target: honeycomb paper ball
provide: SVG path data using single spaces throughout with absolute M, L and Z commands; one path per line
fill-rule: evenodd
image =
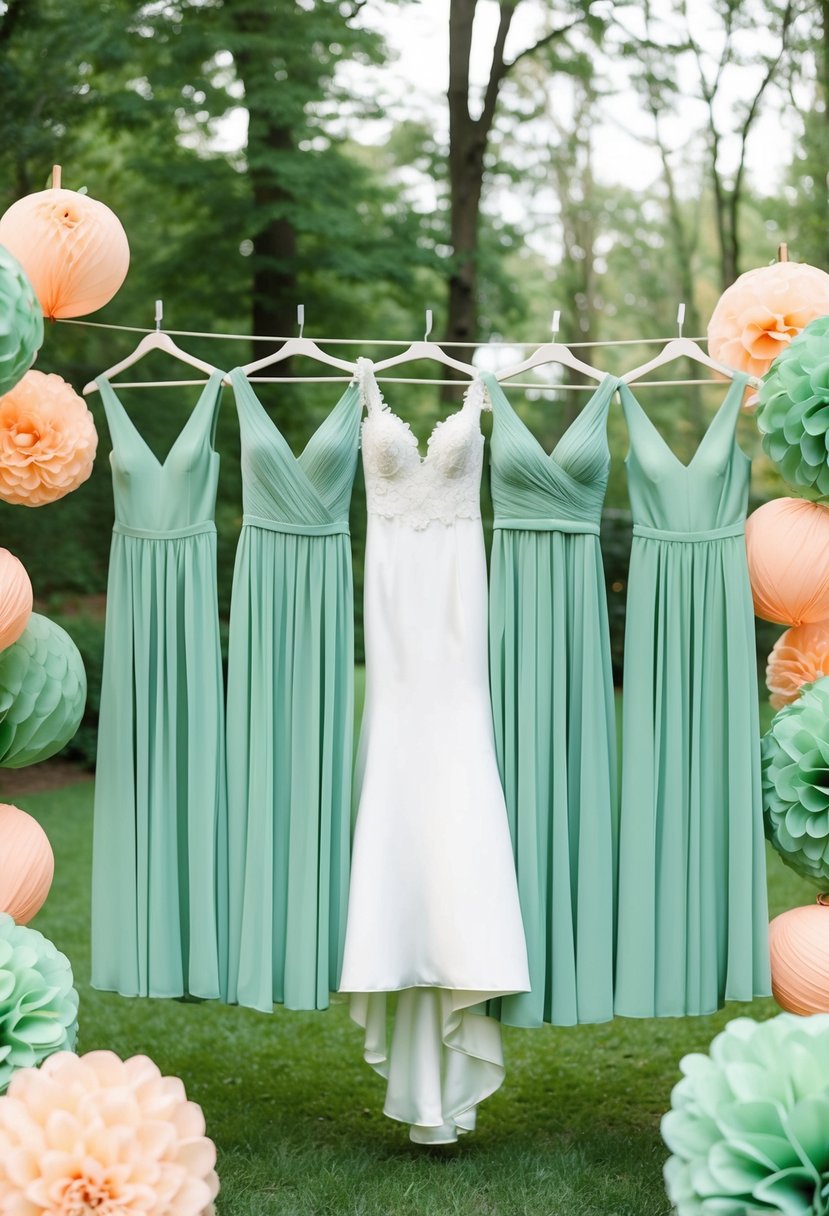
M 0 654 L 0 767 L 19 768 L 47 758 L 61 750 L 77 731 L 84 712 L 86 696 L 86 676 L 80 653 L 69 635 L 59 626 L 40 614 L 32 613 L 26 628 L 18 641 Z
M 52 188 L 23 197 L 13 204 L 0 219 L 0 243 L 6 246 L 21 263 L 38 297 L 44 317 L 54 318 L 82 316 L 101 308 L 116 294 L 125 279 L 129 264 L 129 249 L 126 233 L 116 215 L 104 204 L 81 193 L 61 188 Z
M 18 382 L 33 363 L 43 341 L 43 315 L 35 292 L 21 265 L 9 250 L 0 245 L 0 394 L 7 392 Z
M 730 367 L 761 378 L 789 342 L 816 318 L 829 314 L 829 274 L 813 266 L 792 262 L 782 262 L 743 273 L 721 296 L 714 310 L 708 328 L 709 354 Z
M 824 901 L 826 897 L 820 896 L 816 904 L 796 908 L 783 913 L 772 920 L 769 929 L 769 942 L 773 995 L 784 1010 L 801 1015 L 829 1012 L 829 910 Z
M 37 507 L 54 502 L 71 492 L 90 477 L 96 452 L 98 439 L 92 415 L 84 401 L 62 377 L 33 370 L 28 372 L 14 389 L 0 399 L 0 500 L 24 506 Z
M 0 914 L 8 913 L 17 924 L 26 924 L 37 914 L 48 896 L 54 874 L 54 857 L 49 840 L 40 824 L 31 816 L 13 805 L 0 804 Z
M 813 321 L 787 345 L 766 374 L 760 387 L 756 421 L 763 438 L 763 448 L 789 484 L 805 497 L 823 500 L 829 498 L 829 315 Z
M 775 644 L 769 656 L 766 671 L 766 684 L 771 694 L 770 703 L 777 710 L 799 698 L 803 686 L 829 674 L 829 621 L 816 624 L 797 626 L 785 631 Z
M 829 508 L 817 503 L 791 498 L 780 498 L 764 504 L 750 515 L 746 524 L 746 543 L 749 572 L 755 612 L 761 619 L 788 626 L 818 623 L 829 619 Z
M 33 600 L 33 592 L 29 577 L 22 563 L 6 549 L 0 548 L 0 651 L 12 644 L 20 637 L 31 615 Z

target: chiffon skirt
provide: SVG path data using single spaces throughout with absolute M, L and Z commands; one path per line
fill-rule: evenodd
M 230 812 L 228 852 L 230 909 L 227 1000 L 269 1012 L 277 1001 L 292 1009 L 326 1009 L 330 991 L 337 990 L 343 950 L 348 891 L 353 711 L 353 597 L 349 535 L 305 536 L 246 524 L 242 529 L 235 567 L 230 625 L 227 724 L 228 797 Z
M 223 687 L 217 611 L 215 531 L 207 531 L 188 537 L 149 539 L 114 533 L 111 548 L 96 777 L 92 907 L 92 985 L 128 996 L 176 997 L 187 993 L 204 998 L 218 998 L 224 983 L 220 971 L 226 892 L 218 864 L 225 854 L 225 794 L 223 737 Z
M 508 996 L 490 1006 L 505 1024 L 525 1027 L 605 1021 L 613 1016 L 614 850 L 616 794 L 615 717 L 605 586 L 597 535 L 501 528 L 494 532 L 490 579 L 490 666 L 497 755 L 506 798 L 529 960 L 531 991 Z
M 626 627 L 622 807 L 620 829 L 619 909 L 615 1008 L 618 1014 L 647 1017 L 712 1013 L 726 1000 L 746 1000 L 769 993 L 765 861 L 760 780 L 757 680 L 752 607 L 742 536 L 690 543 L 635 536 L 632 550 Z

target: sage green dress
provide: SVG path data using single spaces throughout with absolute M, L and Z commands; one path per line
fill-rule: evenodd
M 754 621 L 744 539 L 751 462 L 737 444 L 735 430 L 747 379 L 737 376 L 689 465 L 676 458 L 626 385 L 619 386 L 631 442 L 626 464 L 634 523 L 626 620 L 616 993 L 615 1012 L 628 1016 L 679 1016 L 711 1013 L 728 1000 L 747 1001 L 770 992 Z
M 607 376 L 551 453 L 547 454 L 512 408 L 495 377 L 484 375 L 492 406 L 491 485 L 495 514 L 490 576 L 490 672 L 497 753 L 508 811 L 529 960 L 531 990 L 492 1003 L 504 1023 L 523 1027 L 605 1021 L 613 1017 L 614 829 L 616 802 L 616 730 L 605 584 L 599 542 L 599 528 L 610 462 L 606 433 L 607 414 L 617 381 Z
M 228 663 L 227 744 L 229 820 L 229 936 L 228 1001 L 269 1012 L 276 1001 L 297 1010 L 325 1008 L 339 983 L 348 895 L 353 718 L 353 587 L 348 515 L 357 458 L 362 404 L 358 387 L 352 383 L 297 458 L 239 368 L 230 373 L 240 420 L 244 511 L 233 580 Z
M 212 376 L 162 464 L 144 441 L 107 380 L 98 381 L 110 431 L 115 516 L 110 557 L 95 789 L 92 903 L 92 985 L 126 995 L 219 997 L 224 986 L 220 964 L 224 949 L 221 937 L 226 916 L 223 870 L 225 843 L 224 697 L 217 608 L 215 503 L 220 459 L 212 446 L 222 381 L 222 373 Z M 166 396 L 154 408 L 168 407 Z

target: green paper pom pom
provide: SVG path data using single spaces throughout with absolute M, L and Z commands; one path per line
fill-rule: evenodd
M 29 280 L 19 263 L 5 247 L 0 246 L 0 396 L 10 391 L 31 367 L 43 341 L 44 332 L 42 309 Z
M 813 321 L 785 347 L 764 377 L 759 392 L 759 403 L 756 415 L 758 426 L 763 435 L 763 447 L 788 483 L 806 497 L 816 500 L 829 499 L 829 315 Z
M 804 1018 L 785 1013 L 765 1022 L 736 1017 L 712 1041 L 707 1055 L 696 1053 L 686 1056 L 679 1065 L 683 1075 L 671 1094 L 671 1110 L 662 1118 L 661 1135 L 672 1154 L 663 1170 L 668 1195 L 680 1216 L 761 1216 L 764 1212 L 781 1216 L 828 1216 L 829 1199 L 829 1013 Z
M 77 1035 L 78 994 L 73 985 L 73 975 L 69 960 L 41 933 L 25 926 L 18 926 L 8 914 L 0 912 L 0 1094 L 6 1090 L 16 1070 L 36 1066 L 44 1059 L 55 1052 L 74 1049 Z
M 61 627 L 40 614 L 32 613 L 21 637 L 0 654 L 0 767 L 20 768 L 47 758 L 61 750 L 77 731 L 84 712 L 86 697 L 86 677 L 81 655 L 71 638 Z
M 761 744 L 764 812 L 766 835 L 785 863 L 800 874 L 825 886 L 829 885 L 829 675 L 803 687 L 799 699 L 779 710 Z

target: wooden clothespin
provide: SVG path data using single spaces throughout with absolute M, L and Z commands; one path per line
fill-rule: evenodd
M 54 165 L 52 170 L 51 189 L 59 189 L 61 186 L 61 165 Z
M 788 262 L 789 258 L 788 250 L 788 246 L 786 242 L 779 243 L 777 254 L 777 259 L 779 263 Z

